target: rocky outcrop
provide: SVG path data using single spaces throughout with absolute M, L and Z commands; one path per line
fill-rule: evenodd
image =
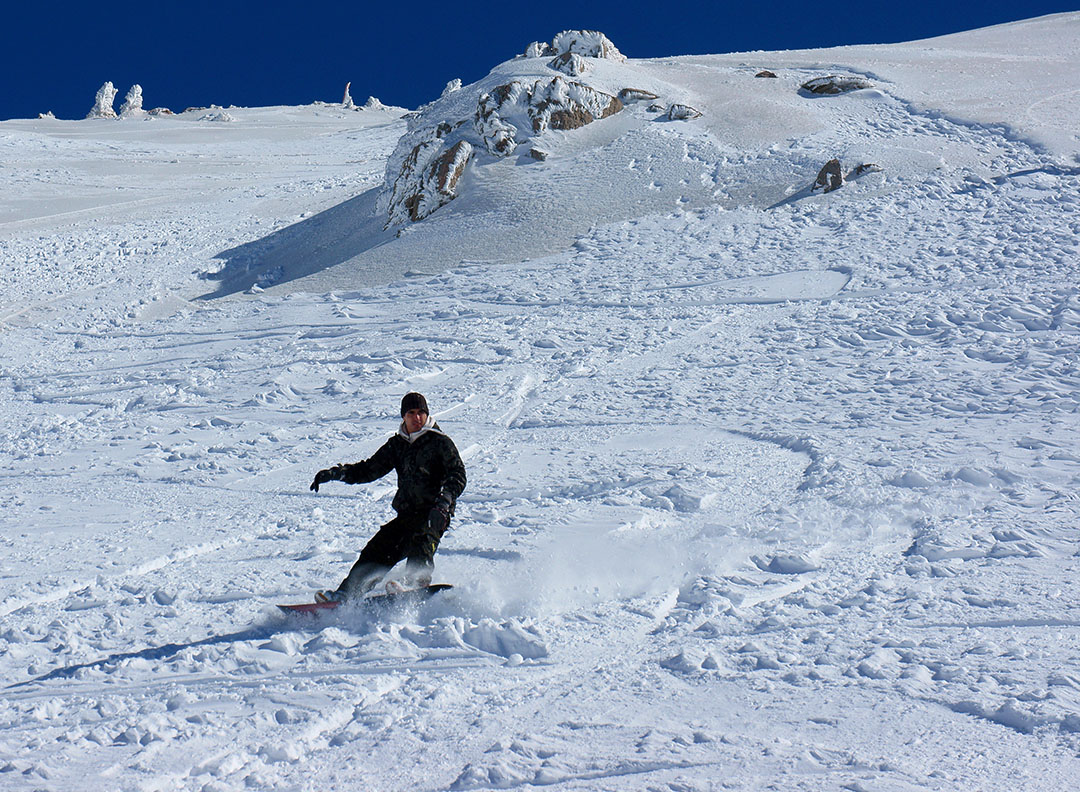
M 757 78 L 777 78 L 777 75 L 773 72 L 769 70 L 763 70 L 754 75 Z
M 577 77 L 585 74 L 589 67 L 586 60 L 583 56 L 571 52 L 567 52 L 559 55 L 551 61 L 548 65 L 552 69 L 573 77 Z
M 802 90 L 808 93 L 818 95 L 836 95 L 856 90 L 872 88 L 873 84 L 864 79 L 852 76 L 840 75 L 832 75 L 824 77 L 816 78 L 806 82 L 800 86 Z
M 552 42 L 552 46 L 558 53 L 569 52 L 578 54 L 586 57 L 601 58 L 622 63 L 626 62 L 626 58 L 604 34 L 598 31 L 564 31 L 555 36 Z
M 394 191 L 389 210 L 389 223 L 421 220 L 456 197 L 458 183 L 474 153 L 473 147 L 467 141 L 461 140 L 446 149 L 443 139 L 437 139 L 417 145 L 403 163 Z
M 691 120 L 701 117 L 702 113 L 696 109 L 690 106 L 682 104 L 672 104 L 667 112 L 667 118 L 672 121 L 679 120 Z
M 612 115 L 625 108 L 622 100 L 577 78 L 592 70 L 591 58 L 626 60 L 603 34 L 590 31 L 566 31 L 555 37 L 551 44 L 531 44 L 527 56 L 552 58 L 547 65 L 563 73 L 557 76 L 537 79 L 531 68 L 523 70 L 533 74 L 482 88 L 463 89 L 459 80 L 451 81 L 439 99 L 405 116 L 410 126 L 387 161 L 385 182 L 376 202 L 376 212 L 386 212 L 386 227 L 421 220 L 456 197 L 466 167 L 477 158 L 506 158 L 548 130 L 571 131 Z M 548 156 L 544 146 L 526 149 L 527 155 L 541 161 Z M 642 90 L 640 98 L 656 96 Z
M 535 41 L 526 48 L 524 57 L 553 57 L 565 54 L 576 54 L 583 57 L 602 58 L 622 63 L 627 59 L 604 34 L 598 31 L 580 30 L 562 31 L 556 35 L 550 44 Z
M 488 152 L 496 156 L 506 156 L 527 139 L 548 129 L 572 130 L 619 112 L 624 106 L 618 98 L 602 92 L 582 83 L 555 77 L 549 81 L 539 80 L 531 83 L 516 81 L 500 86 L 480 97 L 474 120 L 475 127 Z
M 91 110 L 86 117 L 87 119 L 110 118 L 118 118 L 113 106 L 117 92 L 111 81 L 106 81 L 98 91 L 96 95 L 94 104 Z

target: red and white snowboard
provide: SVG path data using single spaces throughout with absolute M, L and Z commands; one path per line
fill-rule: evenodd
M 367 596 L 355 601 L 361 606 L 366 607 L 370 606 L 381 607 L 402 604 L 411 604 L 423 601 L 436 593 L 453 588 L 451 584 L 434 584 L 411 589 L 388 589 L 387 593 Z M 334 601 L 295 604 L 279 604 L 278 606 L 284 613 L 297 613 L 316 614 L 320 612 L 333 610 L 346 603 Z

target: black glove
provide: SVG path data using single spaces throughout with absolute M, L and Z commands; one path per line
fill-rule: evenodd
M 430 511 L 428 517 L 428 523 L 429 531 L 436 536 L 441 536 L 446 530 L 448 526 L 453 508 L 452 499 L 446 493 L 442 493 Z
M 341 480 L 341 466 L 336 466 L 328 469 L 320 470 L 316 475 L 310 487 L 311 490 L 317 493 L 321 484 L 331 481 Z

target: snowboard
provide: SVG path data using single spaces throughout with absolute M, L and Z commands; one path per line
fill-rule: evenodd
M 360 607 L 385 607 L 399 605 L 415 604 L 424 601 L 436 593 L 453 588 L 451 584 L 433 584 L 428 586 L 391 593 L 385 593 L 367 596 L 355 601 Z M 316 614 L 320 612 L 333 610 L 347 603 L 337 602 L 313 602 L 297 604 L 278 604 L 279 609 L 286 613 Z

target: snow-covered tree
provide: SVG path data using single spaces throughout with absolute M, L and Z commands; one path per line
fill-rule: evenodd
M 356 107 L 350 92 L 351 81 L 346 83 L 346 85 L 342 102 L 343 107 L 346 109 L 352 109 Z
M 117 90 L 110 81 L 106 81 L 103 85 L 97 92 L 94 105 L 86 117 L 87 119 L 98 118 L 116 118 L 117 115 L 113 107 Z
M 141 85 L 135 84 L 129 90 L 122 104 L 120 112 L 120 116 L 124 118 L 137 117 L 141 117 L 147 115 L 143 109 L 142 104 L 143 99 Z

